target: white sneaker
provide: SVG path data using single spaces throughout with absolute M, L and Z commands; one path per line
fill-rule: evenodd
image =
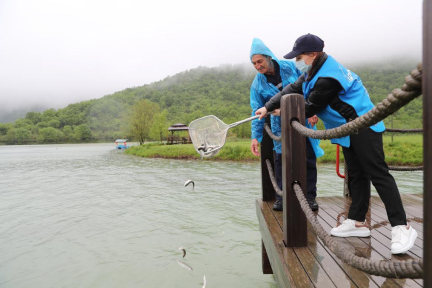
M 370 235 L 370 231 L 365 222 L 364 223 L 360 225 L 356 225 L 356 220 L 347 219 L 342 222 L 342 224 L 332 229 L 330 233 L 334 236 L 341 237 L 369 237 Z
M 397 254 L 404 253 L 411 249 L 414 245 L 414 243 L 418 235 L 418 233 L 413 229 L 411 225 L 410 225 L 408 229 L 407 229 L 405 225 L 399 225 L 393 227 L 391 232 L 392 236 L 391 245 L 391 253 L 393 254 Z

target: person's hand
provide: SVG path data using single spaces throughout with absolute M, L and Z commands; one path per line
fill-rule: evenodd
M 308 119 L 309 124 L 313 127 L 314 127 L 316 123 L 317 123 L 319 119 L 318 116 L 315 115 L 309 118 Z
M 260 115 L 259 120 L 260 120 L 265 117 L 266 117 L 268 111 L 267 110 L 265 107 L 263 107 L 259 109 L 255 112 L 255 115 Z
M 251 144 L 251 151 L 254 155 L 259 157 L 260 155 L 258 147 L 259 147 L 259 143 L 257 139 L 252 139 Z
M 280 116 L 280 109 L 276 109 L 271 112 L 269 113 L 275 116 Z

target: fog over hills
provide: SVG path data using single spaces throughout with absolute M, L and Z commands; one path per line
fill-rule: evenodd
M 309 33 L 317 35 L 326 43 L 323 50 L 351 68 L 351 63 L 358 62 L 373 63 L 396 58 L 400 60 L 420 56 L 422 52 L 422 0 L 367 0 L 357 1 L 335 0 L 330 1 L 314 0 L 272 0 L 265 4 L 258 0 L 242 1 L 221 0 L 214 2 L 195 0 L 165 0 L 161 1 L 111 0 L 37 0 L 1 0 L 0 8 L 0 121 L 10 121 L 25 110 L 34 110 L 33 107 L 60 108 L 69 104 L 102 97 L 127 88 L 148 84 L 199 66 L 216 67 L 225 63 L 248 63 L 252 40 L 259 37 L 279 59 L 292 49 L 294 42 L 299 36 Z

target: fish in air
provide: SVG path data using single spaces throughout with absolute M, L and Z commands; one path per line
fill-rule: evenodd
M 184 183 L 184 187 L 185 187 L 192 183 L 194 189 L 194 181 L 190 180 L 188 180 Z
M 179 247 L 181 248 L 177 249 L 183 251 L 183 259 L 186 255 L 186 251 L 183 247 Z

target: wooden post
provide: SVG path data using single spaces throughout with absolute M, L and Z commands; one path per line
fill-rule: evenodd
M 302 188 L 305 195 L 306 196 L 306 138 L 295 131 L 290 124 L 291 120 L 296 119 L 305 126 L 304 100 L 303 96 L 298 94 L 289 94 L 282 97 L 281 102 L 282 142 L 282 152 L 283 190 L 284 194 L 283 201 L 283 224 L 284 242 L 287 247 L 303 247 L 307 246 L 307 222 L 306 217 L 301 208 L 298 200 L 293 189 L 293 184 L 297 182 Z
M 263 136 L 260 148 L 261 171 L 262 187 L 262 201 L 273 201 L 275 198 L 275 191 L 271 182 L 266 162 L 266 158 L 270 161 L 272 165 L 273 171 L 275 171 L 274 167 L 273 148 L 274 146 L 273 141 L 270 137 L 263 128 Z M 272 274 L 273 272 L 270 263 L 263 241 L 262 242 L 262 270 L 264 274 Z M 271 127 L 270 117 L 266 117 L 265 120 L 267 124 Z
M 424 0 L 423 11 L 423 69 L 422 73 L 423 109 L 423 132 L 424 130 L 423 140 L 424 158 L 423 156 L 424 174 L 424 188 L 423 192 L 424 202 L 424 235 L 424 253 L 423 257 L 424 261 L 424 287 L 432 287 L 432 257 L 432 209 L 426 209 L 432 207 L 432 195 L 431 191 L 432 179 L 432 102 L 432 17 L 432 0 Z
M 262 141 L 260 147 L 261 147 L 260 151 L 261 159 L 261 168 L 262 190 L 262 201 L 271 201 L 275 199 L 275 191 L 271 182 L 266 162 L 266 159 L 270 160 L 274 171 L 275 171 L 274 167 L 273 148 L 273 141 L 263 128 L 263 136 Z M 270 118 L 269 115 L 266 119 L 266 123 L 271 127 Z
M 263 274 L 273 274 L 273 272 L 270 261 L 267 254 L 263 240 L 262 241 L 262 268 Z

